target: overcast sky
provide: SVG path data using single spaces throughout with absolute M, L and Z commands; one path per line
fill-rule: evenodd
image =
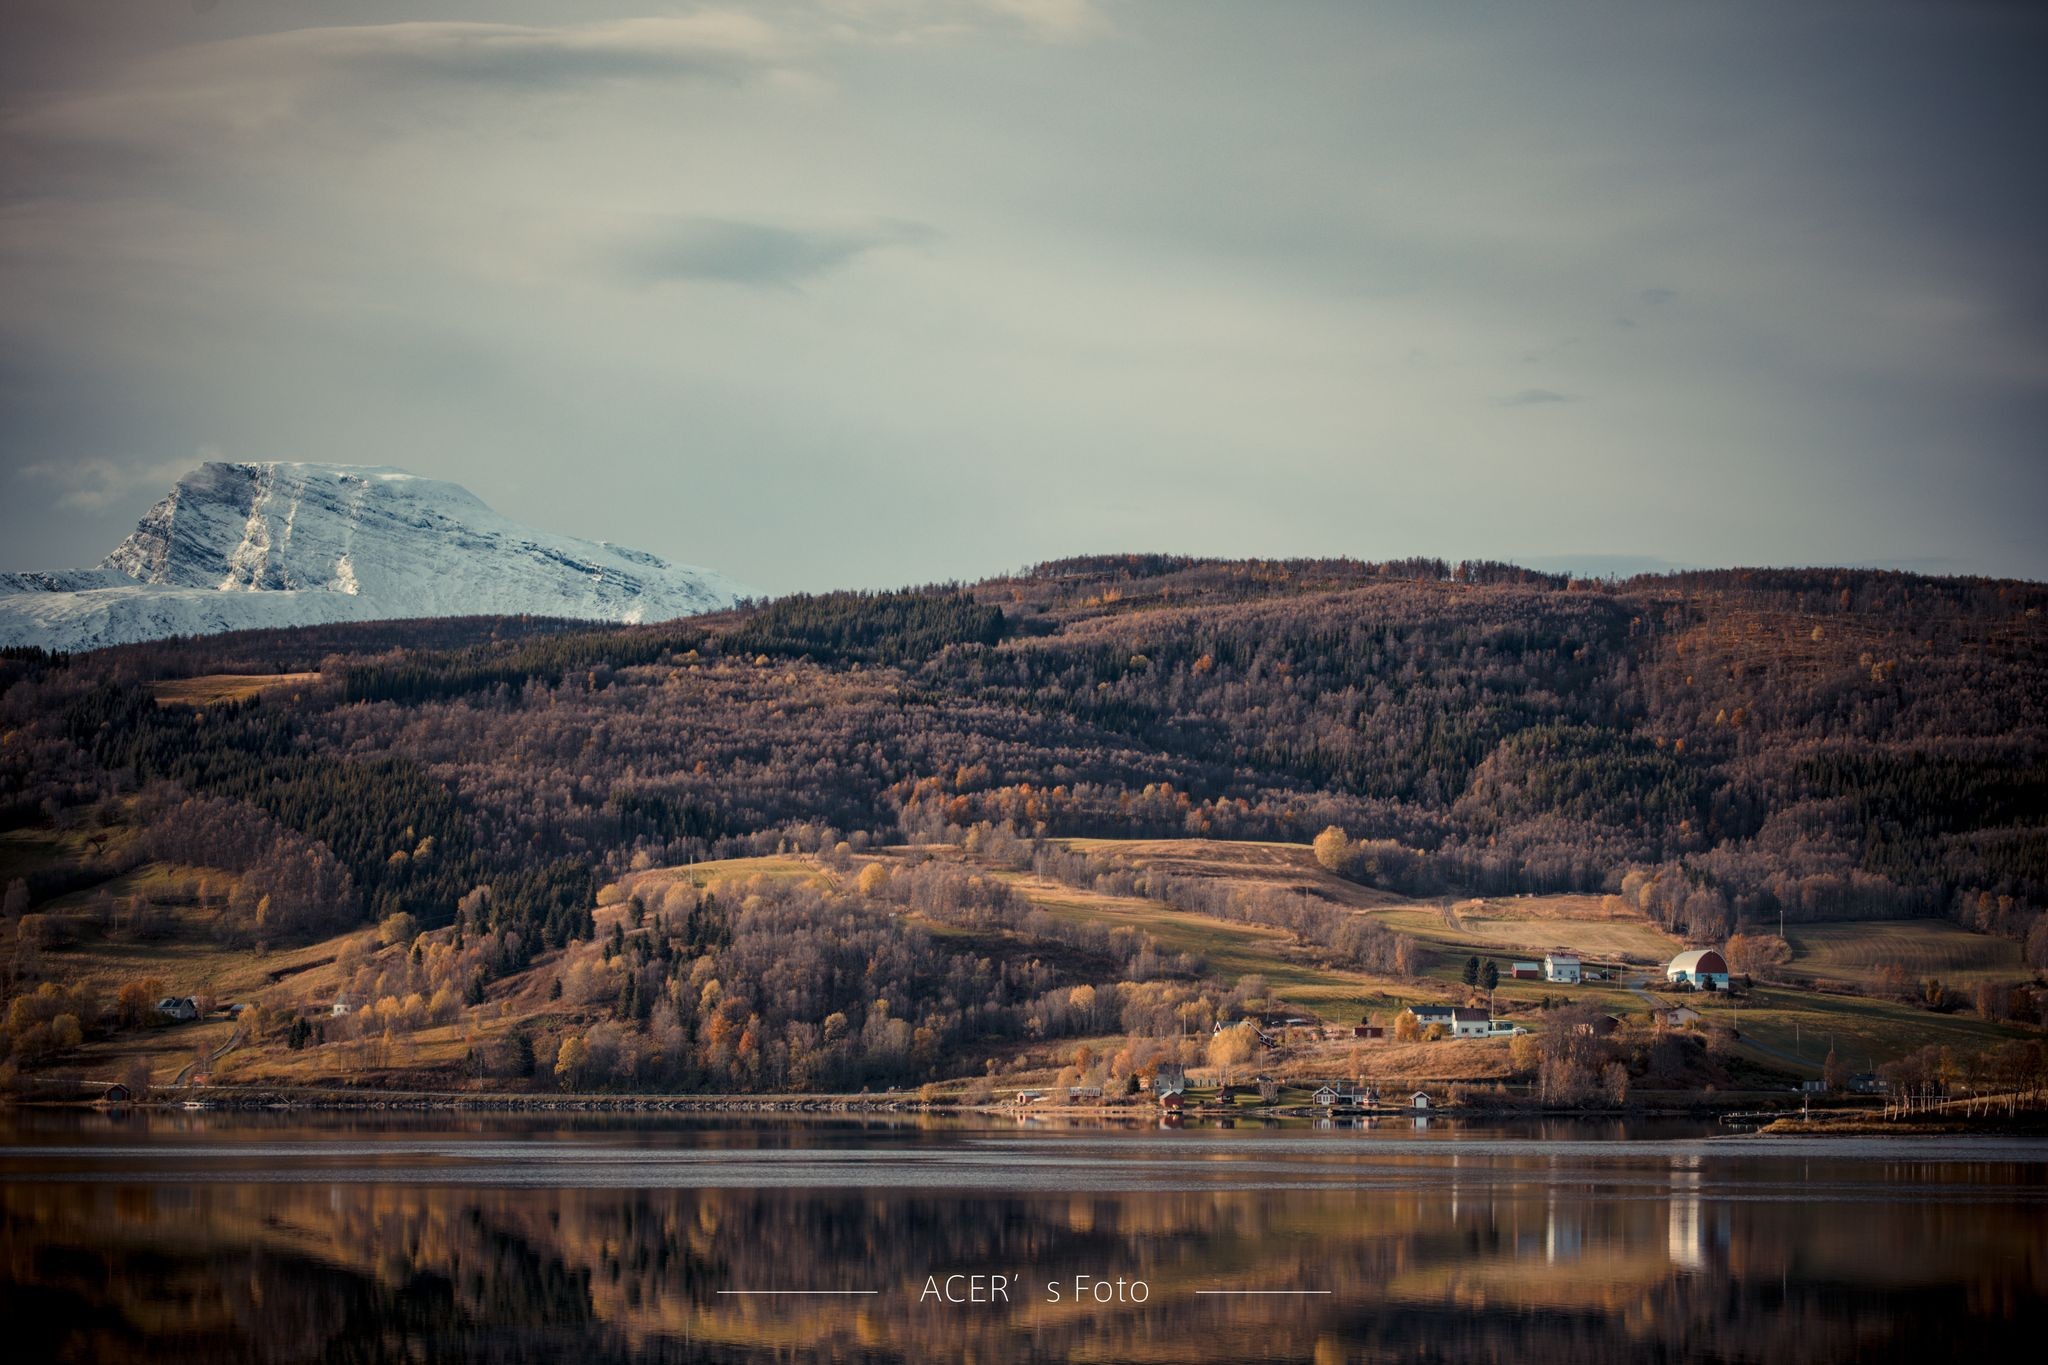
M 206 458 L 384 463 L 460 482 L 510 517 L 716 567 L 764 591 L 969 578 L 1085 550 L 1468 557 L 1604 564 L 1886 563 L 2048 578 L 2048 174 L 2048 21 L 2035 6 L 1945 0 L 1567 4 L 829 0 L 732 6 L 268 0 L 11 0 L 0 13 L 0 570 L 95 563 L 181 471 Z

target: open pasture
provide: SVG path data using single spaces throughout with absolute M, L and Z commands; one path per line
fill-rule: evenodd
M 1788 926 L 1787 939 L 1795 954 L 1788 970 L 1818 981 L 1880 986 L 1891 967 L 1897 967 L 1911 983 L 1933 977 L 1951 985 L 1970 986 L 1982 981 L 2019 981 L 2030 976 L 2018 943 L 1968 931 L 1942 919 L 1852 921 Z

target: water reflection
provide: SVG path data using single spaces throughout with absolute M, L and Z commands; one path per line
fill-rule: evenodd
M 1938 1359 L 2034 1340 L 2048 1325 L 2048 1154 L 2022 1145 L 1733 1144 L 1318 1133 L 1020 1133 L 909 1126 L 445 1123 L 308 1125 L 210 1116 L 207 1122 L 25 1119 L 0 1132 L 0 1311 L 19 1359 L 1071 1360 L 1789 1360 Z M 927 1275 L 1009 1275 L 1010 1303 L 948 1305 L 919 1300 Z M 1046 1302 L 1043 1286 L 1082 1276 L 1145 1280 L 1146 1303 Z M 860 1298 L 752 1297 L 731 1291 L 794 1288 L 880 1291 Z M 1198 1291 L 1328 1289 L 1318 1297 L 1198 1295 Z

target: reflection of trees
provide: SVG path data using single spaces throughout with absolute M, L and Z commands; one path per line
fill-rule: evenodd
M 267 1360 L 422 1358 L 950 1359 L 1311 1357 L 1572 1360 L 1639 1358 L 1869 1358 L 1939 1331 L 1941 1357 L 2043 1327 L 2048 1271 L 2038 1254 L 2042 1217 L 2031 1205 L 1721 1202 L 1650 1164 L 1611 1189 L 1532 1180 L 1506 1161 L 1409 1187 L 1057 1195 L 882 1191 L 467 1189 L 338 1185 L 152 1187 L 0 1185 L 0 1312 L 27 1333 L 20 1358 Z M 916 1287 L 931 1272 L 1020 1274 L 1027 1284 L 1008 1310 L 919 1306 Z M 1079 1274 L 1145 1278 L 1153 1297 L 1145 1306 L 1046 1306 L 1039 1287 Z M 721 1298 L 720 1288 L 881 1288 L 872 1300 Z M 1329 1299 L 1199 1299 L 1196 1287 L 1333 1288 Z

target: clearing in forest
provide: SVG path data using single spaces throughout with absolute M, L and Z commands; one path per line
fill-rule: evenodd
M 275 674 L 213 674 L 157 681 L 146 686 L 158 703 L 178 705 L 203 706 L 246 699 L 272 689 L 302 686 L 317 681 L 321 675 L 317 671 Z
M 1850 983 L 1872 988 L 1883 987 L 1889 969 L 1896 965 L 1906 982 L 1916 983 L 1933 976 L 1952 986 L 1970 986 L 1985 981 L 2023 981 L 2030 975 L 2018 944 L 2008 940 L 1971 932 L 1942 919 L 1849 921 L 1787 925 L 1787 938 L 1795 954 L 1788 971 L 1820 981 Z

